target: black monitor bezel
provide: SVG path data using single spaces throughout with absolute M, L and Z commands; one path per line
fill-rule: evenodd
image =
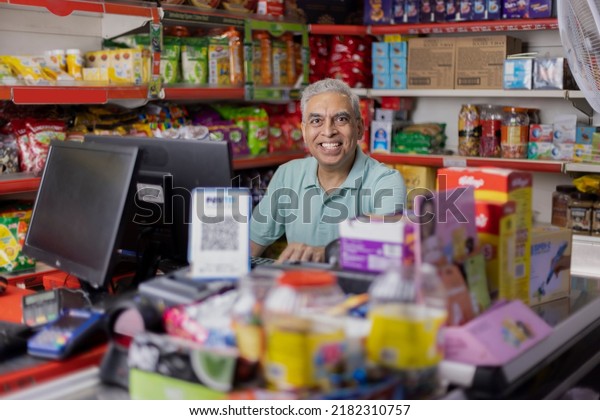
M 105 288 L 109 284 L 116 259 L 116 245 L 119 243 L 123 224 L 122 215 L 129 196 L 133 193 L 133 177 L 137 170 L 139 162 L 138 155 L 138 148 L 134 146 L 124 147 L 118 147 L 102 144 L 88 144 L 71 141 L 51 141 L 46 162 L 34 204 L 27 234 L 23 246 L 24 254 L 55 267 L 76 277 L 83 283 L 95 289 Z M 110 230 L 110 242 L 114 245 L 105 252 L 101 259 L 100 268 L 93 268 L 74 260 L 56 254 L 55 250 L 43 248 L 32 242 L 31 232 L 35 232 L 35 229 L 43 229 L 43 226 L 37 227 L 36 222 L 37 215 L 45 209 L 40 208 L 38 199 L 44 192 L 44 186 L 53 164 L 53 154 L 60 148 L 70 148 L 123 154 L 130 158 L 126 170 L 128 180 L 122 180 L 126 186 L 119 195 L 112 198 L 116 202 L 116 208 L 122 209 L 116 217 L 116 222 L 109 226 L 104 225 L 100 228 Z M 82 233 L 82 240 L 93 240 L 91 233 Z M 89 226 L 100 227 L 91 220 Z M 58 240 L 68 240 L 68 238 L 58 238 Z

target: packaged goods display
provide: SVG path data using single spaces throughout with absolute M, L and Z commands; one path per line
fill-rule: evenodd
M 513 158 L 522 159 L 527 158 L 529 130 L 529 117 L 526 109 L 513 107 L 505 107 L 501 128 L 501 156 L 504 158 L 515 159 Z
M 502 112 L 499 107 L 491 105 L 484 105 L 480 107 L 481 135 L 479 146 L 479 156 L 484 157 L 501 157 L 501 136 Z
M 468 104 L 466 105 L 462 105 L 459 112 L 458 127 L 458 151 L 460 156 L 478 156 L 480 149 L 480 142 L 482 131 L 482 125 L 479 110 L 475 105 Z

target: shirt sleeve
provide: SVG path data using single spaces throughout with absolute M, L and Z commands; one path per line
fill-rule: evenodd
M 262 246 L 267 246 L 271 244 L 281 237 L 285 232 L 285 226 L 276 220 L 275 214 L 277 214 L 276 204 L 279 202 L 276 196 L 283 177 L 279 168 L 274 174 L 268 185 L 266 193 L 260 201 L 258 205 L 253 209 L 250 225 L 250 239 L 254 242 Z
M 406 207 L 406 195 L 407 195 L 405 183 L 401 174 L 396 170 L 389 170 L 379 178 L 376 184 L 373 199 L 373 214 L 383 215 L 398 214 L 403 212 Z

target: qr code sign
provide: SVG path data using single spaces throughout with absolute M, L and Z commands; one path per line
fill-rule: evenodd
M 232 250 L 230 251 L 238 250 L 239 223 L 235 221 L 233 217 L 225 217 L 223 221 L 216 223 L 206 223 L 202 225 L 201 250 L 215 251 Z

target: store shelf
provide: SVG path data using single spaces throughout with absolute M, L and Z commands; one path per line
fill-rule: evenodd
M 10 284 L 15 286 L 22 287 L 41 286 L 41 281 L 37 284 L 41 277 L 47 274 L 51 274 L 56 273 L 61 271 L 44 263 L 37 262 L 34 270 L 32 270 L 16 273 L 10 274 L 12 273 L 4 274 Z
M 0 89 L 0 100 L 11 100 L 16 104 L 22 105 L 43 104 L 60 104 L 64 105 L 87 104 L 104 104 L 115 101 L 134 100 L 138 101 L 147 99 L 147 86 L 5 86 Z
M 568 173 L 571 172 L 579 172 L 596 173 L 600 173 L 600 164 L 588 163 L 578 163 L 570 162 L 565 164 L 564 171 Z
M 206 87 L 202 88 L 186 86 L 166 86 L 164 89 L 164 99 L 171 100 L 244 100 L 245 96 L 245 91 L 243 87 L 236 88 L 214 87 Z
M 309 24 L 309 33 L 316 35 L 351 35 L 360 36 L 368 34 L 368 27 L 363 25 L 346 25 L 324 24 Z
M 450 97 L 454 98 L 461 97 L 488 98 L 554 98 L 558 99 L 577 98 L 583 98 L 583 94 L 579 91 L 555 90 L 505 90 L 453 89 L 353 89 L 359 96 L 376 97 Z
M 162 21 L 166 23 L 181 24 L 207 24 L 243 27 L 245 23 L 245 19 L 254 15 L 241 15 L 221 10 L 198 8 L 191 6 L 167 4 L 163 3 L 161 7 L 163 11 Z
M 458 22 L 427 23 L 386 25 L 374 25 L 369 27 L 369 33 L 374 35 L 397 34 L 434 34 L 457 33 L 474 33 L 541 30 L 554 30 L 558 29 L 558 23 L 556 18 L 550 18 L 548 19 L 536 19 L 506 20 Z
M 0 194 L 10 194 L 37 191 L 40 183 L 40 178 L 36 177 L 29 173 L 15 173 L 11 174 L 4 174 L 0 175 Z
M 563 169 L 564 162 L 560 161 L 544 161 L 538 160 L 516 159 L 487 158 L 477 157 L 467 157 L 450 155 L 446 156 L 442 155 L 395 154 L 374 153 L 370 155 L 375 159 L 383 163 L 390 164 L 398 164 L 417 165 L 437 167 L 477 167 L 492 166 L 502 168 L 521 170 L 536 172 L 561 173 Z
M 239 158 L 233 159 L 233 169 L 236 170 L 249 169 L 263 167 L 276 166 L 287 162 L 294 159 L 297 159 L 306 157 L 306 153 L 302 152 L 293 152 L 289 153 L 285 153 L 271 154 L 263 156 L 259 156 Z
M 67 16 L 75 12 L 82 12 L 108 14 L 114 14 L 130 16 L 135 16 L 147 18 L 157 18 L 159 13 L 156 5 L 150 2 L 119 1 L 89 0 L 0 0 L 0 4 L 7 4 L 15 6 L 32 7 L 38 7 L 43 8 L 58 16 Z

